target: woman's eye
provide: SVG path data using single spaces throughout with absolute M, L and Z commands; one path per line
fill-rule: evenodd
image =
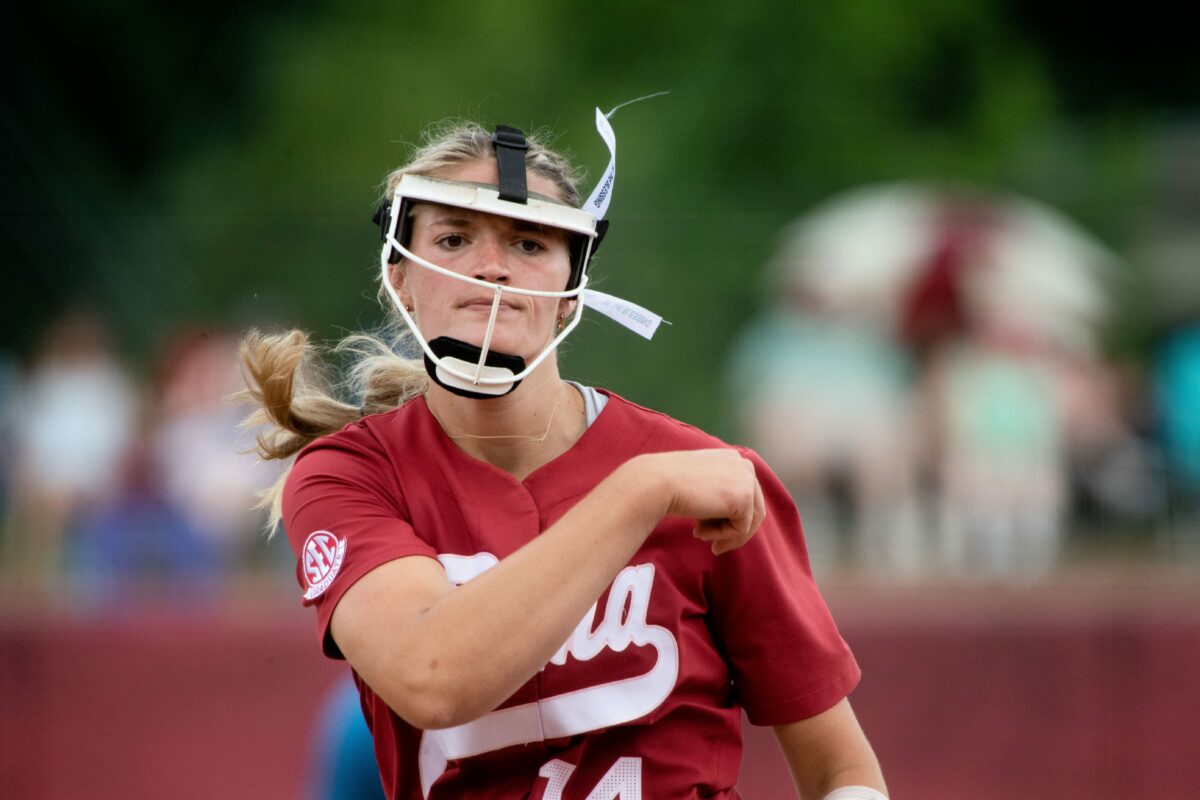
M 439 237 L 436 243 L 448 249 L 457 249 L 463 246 L 466 242 L 465 238 L 460 234 L 452 233 Z
M 541 243 L 535 240 L 527 239 L 518 240 L 517 247 L 522 253 L 528 255 L 534 255 L 545 251 L 546 247 Z

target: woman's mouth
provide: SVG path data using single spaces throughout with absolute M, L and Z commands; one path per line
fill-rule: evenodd
M 495 298 L 491 296 L 472 298 L 461 304 L 461 307 L 472 310 L 485 310 L 490 313 L 492 307 L 495 302 Z M 520 307 L 509 301 L 501 298 L 498 311 L 511 310 L 518 310 Z

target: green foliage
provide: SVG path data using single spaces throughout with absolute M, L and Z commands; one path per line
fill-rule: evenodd
M 238 65 L 239 91 L 228 106 L 182 91 L 158 161 L 129 207 L 154 206 L 164 243 L 155 285 L 115 289 L 169 299 L 170 307 L 120 321 L 146 339 L 180 318 L 298 324 L 329 340 L 379 319 L 373 298 L 377 236 L 369 221 L 384 172 L 402 162 L 424 126 L 451 116 L 558 131 L 558 143 L 596 176 L 607 159 L 592 125 L 593 106 L 609 108 L 627 99 L 666 89 L 671 94 L 622 109 L 613 119 L 620 147 L 611 236 L 597 262 L 598 287 L 655 308 L 672 322 L 649 344 L 590 316 L 568 347 L 563 371 L 720 431 L 723 360 L 732 335 L 760 304 L 760 272 L 783 225 L 831 194 L 864 183 L 900 179 L 949 180 L 1024 191 L 1119 233 L 1121 219 L 1113 205 L 1139 189 L 1137 122 L 1121 128 L 1119 137 L 1077 131 L 1066 118 L 1046 67 L 996 2 L 862 0 L 854 3 L 650 3 L 619 0 L 602 4 L 457 2 L 385 5 L 360 1 L 324 4 L 291 16 L 258 14 L 213 40 L 247 56 Z M 1045 179 L 1040 165 L 1064 164 L 1089 188 Z

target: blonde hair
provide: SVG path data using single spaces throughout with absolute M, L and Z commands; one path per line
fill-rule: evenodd
M 247 388 L 234 397 L 255 406 L 243 424 L 259 431 L 256 436 L 257 454 L 263 460 L 290 460 L 308 444 L 368 415 L 392 410 L 425 391 L 429 381 L 422 360 L 403 355 L 417 350 L 411 333 L 407 331 L 381 282 L 378 298 L 388 317 L 388 326 L 380 333 L 359 332 L 346 337 L 332 350 L 350 361 L 344 381 L 332 380 L 326 362 L 327 349 L 310 344 L 308 335 L 298 329 L 270 335 L 252 329 L 241 342 L 240 355 Z M 490 133 L 474 122 L 454 122 L 427 129 L 409 164 L 390 173 L 384 181 L 384 197 L 390 201 L 401 176 L 408 174 L 436 177 L 459 164 L 496 158 Z M 526 159 L 526 168 L 554 182 L 564 202 L 579 206 L 578 174 L 567 159 L 544 144 L 544 131 L 530 136 Z M 261 493 L 257 507 L 269 509 L 267 532 L 272 535 L 281 522 L 283 487 L 290 469 L 290 463 L 273 486 Z M 341 395 L 359 399 L 357 403 L 342 400 Z
M 407 165 L 390 173 L 385 180 L 384 198 L 391 200 L 396 186 L 403 175 L 410 174 L 434 177 L 459 164 L 496 158 L 491 134 L 477 123 L 458 121 L 435 125 L 424 132 L 422 142 Z M 527 136 L 526 168 L 552 181 L 560 192 L 560 200 L 575 207 L 581 203 L 577 186 L 581 176 L 566 157 L 550 149 L 546 142 L 549 137 L 547 131 L 539 130 Z

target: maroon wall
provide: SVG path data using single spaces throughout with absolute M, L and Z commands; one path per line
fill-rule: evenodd
M 851 699 L 883 765 L 893 797 L 925 800 L 1082 797 L 1108 799 L 1200 797 L 1200 592 L 1194 587 L 1101 583 L 1032 589 L 874 591 L 858 597 L 851 586 L 829 591 L 830 603 L 864 670 L 864 680 Z M 749 729 L 748 739 L 759 758 L 746 760 L 742 783 L 748 797 L 784 797 L 774 789 L 787 779 L 770 750 L 770 732 Z
M 164 613 L 142 615 L 115 623 L 82 618 L 27 619 L 15 625 L 8 619 L 0 633 L 0 795 L 15 798 L 266 798 L 295 796 L 314 710 L 337 668 L 314 653 L 311 631 L 298 613 L 176 619 Z
M 828 589 L 830 603 L 864 670 L 864 681 L 851 699 L 879 754 L 895 798 L 1029 798 L 1071 796 L 1101 798 L 1200 797 L 1200 590 L 1148 581 L 1137 584 L 1071 586 L 1021 590 L 871 590 L 845 583 Z M 26 799 L 155 797 L 188 798 L 295 798 L 302 783 L 314 712 L 339 668 L 318 656 L 307 611 L 244 601 L 218 613 L 143 612 L 121 618 L 8 609 L 0 622 L 0 796 Z M 748 798 L 794 797 L 768 731 L 750 729 L 741 787 Z

